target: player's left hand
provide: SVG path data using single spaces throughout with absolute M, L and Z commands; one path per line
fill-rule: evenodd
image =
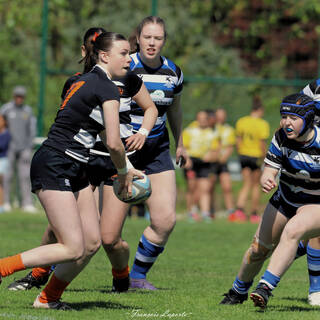
M 140 150 L 143 146 L 146 140 L 146 135 L 144 135 L 138 132 L 138 133 L 132 135 L 126 139 L 126 147 L 127 151 L 129 151 Z

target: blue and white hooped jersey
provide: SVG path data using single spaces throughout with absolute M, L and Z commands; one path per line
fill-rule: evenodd
M 306 145 L 300 145 L 295 141 L 288 139 L 282 128 L 278 130 L 273 137 L 264 162 L 269 165 L 280 170 L 280 174 L 279 189 L 282 197 L 291 205 L 297 207 L 307 204 L 320 203 L 320 128 L 316 126 L 314 127 L 315 135 L 311 142 Z
M 158 110 L 159 114 L 155 125 L 149 134 L 148 138 L 156 137 L 164 133 L 166 125 L 166 113 L 168 109 L 172 104 L 175 96 L 181 94 L 183 87 L 183 74 L 180 68 L 170 60 L 161 56 L 162 64 L 159 68 L 153 69 L 142 63 L 138 52 L 131 55 L 132 60 L 129 68 L 142 79 L 150 95 Z M 131 124 L 135 131 L 139 129 L 143 120 L 143 111 L 133 100 L 132 102 L 130 115 L 131 119 Z

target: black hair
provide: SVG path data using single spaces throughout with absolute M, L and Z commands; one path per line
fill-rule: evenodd
M 93 44 L 91 48 L 88 48 L 88 50 L 87 54 L 85 58 L 85 65 L 89 70 L 89 72 L 98 61 L 99 51 L 109 51 L 112 47 L 113 43 L 116 41 L 127 41 L 127 40 L 123 35 L 113 32 L 102 32 L 102 33 L 98 35 L 95 39 L 92 40 L 92 44 Z
M 167 35 L 165 23 L 163 19 L 159 17 L 155 16 L 149 16 L 144 18 L 136 28 L 132 34 L 130 35 L 129 40 L 130 45 L 131 53 L 138 52 L 140 49 L 139 45 L 137 42 L 137 37 L 139 37 L 141 33 L 144 26 L 148 24 L 158 24 L 162 26 L 164 31 L 164 39 L 166 39 Z
M 79 64 L 83 62 L 85 62 L 84 65 L 83 73 L 86 73 L 90 71 L 92 67 L 91 68 L 91 64 L 87 64 L 87 56 L 92 50 L 93 45 L 92 40 L 94 39 L 100 34 L 107 31 L 103 28 L 99 27 L 91 27 L 93 28 L 89 28 L 84 35 L 83 40 L 83 46 L 85 47 L 86 55 L 86 56 L 82 58 L 79 62 Z

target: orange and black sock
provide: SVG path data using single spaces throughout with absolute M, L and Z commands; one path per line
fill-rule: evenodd
M 39 279 L 50 274 L 51 266 L 46 266 L 48 267 L 37 267 L 32 269 L 32 277 L 36 279 Z
M 4 277 L 8 276 L 18 271 L 25 270 L 26 268 L 22 261 L 21 254 L 17 254 L 19 255 L 16 255 L 0 259 L 0 274 L 3 278 Z
M 129 266 L 127 265 L 124 269 L 120 270 L 115 270 L 117 269 L 112 268 L 112 272 L 113 278 L 118 279 L 124 279 L 128 277 L 129 275 Z
M 56 301 L 60 299 L 64 291 L 69 284 L 71 282 L 67 282 L 59 279 L 53 274 L 50 280 L 46 286 L 43 290 L 40 295 L 39 300 L 42 303 L 46 303 Z

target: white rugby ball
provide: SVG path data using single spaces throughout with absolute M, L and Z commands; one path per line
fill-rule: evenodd
M 149 198 L 152 192 L 150 180 L 147 175 L 143 174 L 143 178 L 140 178 L 136 177 L 133 179 L 132 186 L 132 195 L 129 197 L 125 197 L 121 195 L 118 194 L 119 186 L 119 181 L 116 177 L 113 182 L 113 190 L 118 199 L 126 203 L 135 204 L 141 203 Z

